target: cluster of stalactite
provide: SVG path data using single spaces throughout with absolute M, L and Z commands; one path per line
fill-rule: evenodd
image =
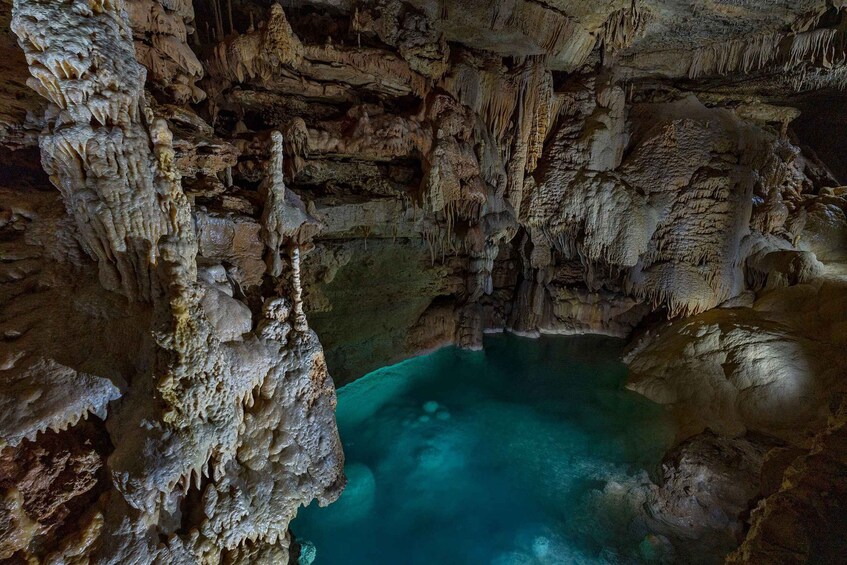
M 799 15 L 790 29 L 764 32 L 677 52 L 665 68 L 686 67 L 673 83 L 658 70 L 619 67 L 666 21 L 652 2 L 627 0 L 554 9 L 543 3 L 373 0 L 338 9 L 239 0 L 203 3 L 158 0 L 15 0 L 13 30 L 26 57 L 31 87 L 48 102 L 37 135 L 42 165 L 55 191 L 0 188 L 5 259 L 0 263 L 2 308 L 2 445 L 16 477 L 35 467 L 26 450 L 42 450 L 81 478 L 49 508 L 32 508 L 51 484 L 1 487 L 0 511 L 9 516 L 0 556 L 42 559 L 71 555 L 97 562 L 288 562 L 291 541 L 287 526 L 302 504 L 334 501 L 343 487 L 343 457 L 334 421 L 334 390 L 316 328 L 336 371 L 349 379 L 378 364 L 446 343 L 479 349 L 485 331 L 630 334 L 637 328 L 671 318 L 669 333 L 751 303 L 753 297 L 820 279 L 825 267 L 818 259 L 837 257 L 844 197 L 824 168 L 789 135 L 796 109 L 710 91 L 686 92 L 687 80 L 773 74 L 810 88 L 846 81 L 842 8 L 828 8 Z M 746 326 L 732 321 L 702 331 L 748 355 Z M 655 375 L 650 356 L 664 354 L 647 336 L 641 367 Z M 794 321 L 779 319 L 766 336 L 776 343 Z M 667 379 L 643 387 L 646 395 L 670 385 Z M 709 410 L 687 408 L 685 413 L 711 418 Z

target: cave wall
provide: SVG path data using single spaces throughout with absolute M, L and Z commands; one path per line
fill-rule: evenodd
M 344 380 L 442 342 L 478 348 L 482 331 L 509 328 L 526 334 L 596 332 L 625 336 L 654 311 L 683 316 L 712 308 L 748 289 L 764 286 L 778 254 L 790 263 L 798 217 L 790 217 L 804 196 L 817 190 L 821 163 L 802 156 L 783 131 L 796 115 L 794 109 L 743 96 L 654 91 L 656 79 L 678 78 L 643 61 L 638 46 L 649 45 L 656 17 L 628 6 L 576 23 L 555 18 L 568 31 L 544 44 L 544 32 L 523 38 L 513 35 L 550 12 L 521 5 L 514 14 L 516 30 L 496 24 L 481 34 L 463 11 L 449 7 L 433 15 L 429 6 L 377 2 L 346 13 L 305 6 L 269 11 L 266 25 L 234 18 L 233 32 L 205 51 L 211 120 L 217 132 L 240 150 L 228 196 L 248 198 L 263 156 L 254 139 L 277 127 L 285 135 L 288 181 L 322 223 L 306 284 L 307 305 L 323 326 L 331 368 Z M 425 243 L 442 284 L 430 283 L 421 259 L 420 279 L 394 294 L 395 276 L 380 273 L 382 243 L 371 244 L 365 260 L 348 261 L 341 242 L 387 240 Z M 331 295 L 337 262 L 342 276 L 365 264 L 371 279 L 355 279 L 363 300 Z M 800 47 L 817 24 L 822 30 L 837 29 L 838 17 L 823 10 L 819 19 L 777 40 Z M 517 275 L 516 289 L 493 290 L 494 258 L 503 256 L 502 270 Z M 704 48 L 696 75 L 726 75 L 744 53 L 726 53 L 728 68 L 710 68 Z M 366 329 L 348 322 L 361 303 L 385 313 Z M 802 278 L 817 272 L 813 257 L 800 253 Z M 489 43 L 501 33 L 511 41 L 508 57 Z M 771 86 L 779 93 L 795 86 L 790 73 Z M 591 65 L 598 52 L 612 70 L 597 74 Z M 763 67 L 781 62 L 779 53 L 759 53 Z M 679 168 L 668 186 L 664 168 L 670 160 Z M 455 25 L 473 31 L 454 41 Z M 371 288 L 384 299 L 377 305 L 366 296 Z M 715 209 L 707 219 L 696 213 L 708 207 Z M 262 6 L 249 4 L 249 14 L 261 13 Z
M 688 4 L 667 0 L 586 2 L 327 1 L 4 0 L 0 42 L 0 144 L 2 341 L 0 558 L 184 563 L 288 562 L 291 545 L 288 523 L 304 503 L 334 501 L 343 487 L 343 457 L 334 421 L 335 388 L 375 368 L 448 343 L 479 349 L 484 332 L 601 333 L 632 339 L 630 386 L 677 413 L 683 450 L 749 454 L 744 493 L 730 492 L 727 509 L 747 508 L 750 496 L 768 495 L 750 538 L 734 559 L 750 563 L 769 550 L 768 521 L 809 488 L 808 465 L 821 465 L 837 477 L 838 393 L 843 380 L 844 310 L 840 295 L 847 229 L 839 169 L 798 111 L 816 115 L 797 93 L 847 85 L 847 13 L 838 2 L 772 0 L 765 11 L 754 6 L 704 5 L 692 19 Z M 768 490 L 753 478 L 773 445 L 754 438 L 765 433 L 793 458 L 771 473 L 794 472 L 799 481 Z M 682 527 L 661 511 L 663 497 L 679 496 L 684 456 L 672 455 L 653 518 L 671 528 Z M 718 536 L 744 531 L 737 517 Z M 55 479 L 31 482 L 46 464 Z M 791 382 L 803 392 L 789 399 L 783 394 Z M 705 457 L 706 474 L 725 468 Z
M 844 143 L 842 136 L 845 126 L 845 117 L 840 111 L 847 99 L 841 91 L 824 90 L 807 93 L 794 103 L 803 111 L 792 123 L 791 129 L 797 136 L 798 145 L 806 147 L 818 158 L 827 165 L 834 178 L 830 184 L 834 186 L 843 185 L 847 176 L 847 164 L 840 149 Z

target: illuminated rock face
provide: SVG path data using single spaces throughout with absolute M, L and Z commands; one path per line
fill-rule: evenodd
M 255 0 L 0 0 L 0 22 L 14 33 L 0 35 L 0 228 L 1 232 L 0 455 L 14 461 L 2 483 L 2 555 L 140 562 L 280 562 L 288 558 L 288 523 L 301 504 L 333 501 L 343 486 L 341 449 L 335 427 L 333 382 L 347 382 L 374 368 L 447 343 L 478 349 L 484 332 L 637 334 L 629 355 L 632 388 L 675 411 L 681 441 L 708 428 L 728 439 L 764 432 L 802 450 L 786 467 L 799 478 L 772 495 L 739 558 L 754 561 L 769 541 L 767 524 L 808 487 L 811 476 L 834 460 L 833 394 L 841 390 L 846 317 L 839 264 L 847 260 L 847 193 L 790 126 L 800 112 L 813 113 L 821 101 L 798 93 L 847 84 L 847 12 L 838 2 L 773 0 L 762 6 L 712 2 L 692 17 L 689 4 L 668 0 L 571 1 L 321 0 L 279 4 Z M 48 452 L 60 480 L 26 487 L 22 478 L 41 471 L 28 452 Z M 46 489 L 58 491 L 56 508 L 36 504 Z M 823 91 L 830 105 L 844 101 L 837 93 Z
M 269 282 L 276 287 L 253 312 L 222 266 L 200 258 L 192 210 L 182 186 L 169 124 L 158 116 L 143 94 L 145 69 L 137 63 L 123 3 L 74 1 L 65 3 L 16 2 L 12 24 L 34 75 L 30 84 L 50 101 L 51 126 L 40 138 L 42 162 L 64 203 L 70 222 L 57 213 L 57 196 L 42 193 L 18 206 L 7 196 L 18 231 L 15 248 L 25 250 L 9 273 L 8 296 L 22 295 L 29 307 L 10 306 L 5 313 L 9 339 L 4 350 L 4 443 L 20 447 L 23 437 L 40 446 L 47 428 L 71 435 L 81 417 L 96 413 L 101 447 L 91 446 L 77 469 L 40 471 L 31 461 L 20 461 L 22 477 L 59 471 L 77 476 L 54 487 L 71 503 L 95 489 L 104 494 L 84 514 L 77 509 L 58 518 L 74 534 L 43 549 L 38 540 L 56 526 L 55 512 L 33 510 L 33 491 L 24 480 L 8 485 L 6 537 L 13 541 L 3 554 L 54 551 L 57 558 L 73 555 L 96 562 L 240 562 L 285 558 L 289 542 L 288 524 L 301 504 L 334 501 L 344 484 L 340 444 L 334 422 L 335 393 L 319 342 L 303 316 L 298 247 L 307 243 L 302 218 L 285 198 L 280 169 L 269 167 L 271 190 L 262 231 L 274 235 Z M 287 252 L 291 280 L 282 279 L 282 250 Z M 96 335 L 77 343 L 69 338 L 79 331 Z M 45 266 L 28 269 L 26 259 Z
M 846 304 L 841 296 L 845 283 L 841 277 L 810 284 L 771 291 L 750 307 L 718 309 L 663 327 L 653 335 L 643 337 L 630 354 L 629 361 L 632 373 L 629 387 L 661 403 L 673 406 L 683 424 L 681 434 L 697 433 L 705 428 L 732 435 L 751 429 L 801 443 L 826 424 L 831 396 L 843 388 L 844 359 L 837 353 L 847 344 L 843 329 Z

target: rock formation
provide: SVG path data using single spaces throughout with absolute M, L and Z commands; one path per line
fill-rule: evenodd
M 382 365 L 447 343 L 479 349 L 484 332 L 509 330 L 525 334 L 595 332 L 630 338 L 631 388 L 668 407 L 679 419 L 679 446 L 667 458 L 662 480 L 645 497 L 655 531 L 684 540 L 682 515 L 696 518 L 713 550 L 728 551 L 740 542 L 752 507 L 750 536 L 731 557 L 738 563 L 826 558 L 839 552 L 804 521 L 838 525 L 844 503 L 842 426 L 847 312 L 843 263 L 847 262 L 847 194 L 836 177 L 845 165 L 818 159 L 821 138 L 844 143 L 837 123 L 794 128 L 823 105 L 839 106 L 847 79 L 847 6 L 824 0 L 688 3 L 669 0 L 557 1 L 313 0 L 280 3 L 257 0 L 0 0 L 0 24 L 11 29 L 0 40 L 0 224 L 2 232 L 0 416 L 0 558 L 54 562 L 287 562 L 290 521 L 302 504 L 332 502 L 344 486 L 343 457 L 334 421 L 334 387 Z M 716 489 L 705 504 L 722 515 L 699 515 L 689 483 L 702 474 Z M 775 531 L 805 527 L 807 536 L 796 547 L 776 547 Z M 827 504 L 809 502 L 823 490 Z
M 17 446 L 24 437 L 38 446 L 51 438 L 38 432 L 72 429 L 92 411 L 103 421 L 96 429 L 107 449 L 88 451 L 92 477 L 84 486 L 73 480 L 60 486 L 70 501 L 96 488 L 104 493 L 84 513 L 62 514 L 59 519 L 76 521 L 83 536 L 45 545 L 42 538 L 57 527 L 76 529 L 47 512 L 28 510 L 34 495 L 18 484 L 8 485 L 7 507 L 22 518 L 9 521 L 5 537 L 12 541 L 5 558 L 21 551 L 51 559 L 73 554 L 99 562 L 252 562 L 259 554 L 284 555 L 289 543 L 287 527 L 298 506 L 317 498 L 325 503 L 335 499 L 343 485 L 342 456 L 334 420 L 334 392 L 319 343 L 302 316 L 299 277 L 286 282 L 277 268 L 267 278 L 272 290 L 255 316 L 220 264 L 201 259 L 189 200 L 183 191 L 171 132 L 164 118 L 156 116 L 144 93 L 146 71 L 136 60 L 131 31 L 122 3 L 61 2 L 16 2 L 12 24 L 34 77 L 28 83 L 49 100 L 49 125 L 39 140 L 42 162 L 68 213 L 57 213 L 57 199 L 41 192 L 21 205 L 9 197 L 7 209 L 17 249 L 30 250 L 9 264 L 8 291 L 21 296 L 5 310 L 5 400 L 4 443 Z M 265 229 L 286 224 L 286 208 L 270 206 Z M 282 229 L 276 241 L 296 246 L 304 243 Z M 86 344 L 67 338 L 75 332 L 93 333 Z M 37 471 L 25 460 L 19 473 L 30 476 Z M 106 477 L 92 474 L 101 466 L 109 468 Z M 110 340 L 115 330 L 127 343 Z

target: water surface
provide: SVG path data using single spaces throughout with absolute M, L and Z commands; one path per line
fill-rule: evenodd
M 483 352 L 466 352 L 448 348 L 376 371 L 338 390 L 338 424 L 346 455 L 347 488 L 337 503 L 325 508 L 310 505 L 291 525 L 296 537 L 314 544 L 317 565 L 629 563 L 650 560 L 649 532 L 638 524 L 638 499 L 628 493 L 636 485 L 647 482 L 674 436 L 669 419 L 658 406 L 623 388 L 627 368 L 619 361 L 622 341 L 596 337 L 545 337 L 533 340 L 507 335 L 487 336 Z

